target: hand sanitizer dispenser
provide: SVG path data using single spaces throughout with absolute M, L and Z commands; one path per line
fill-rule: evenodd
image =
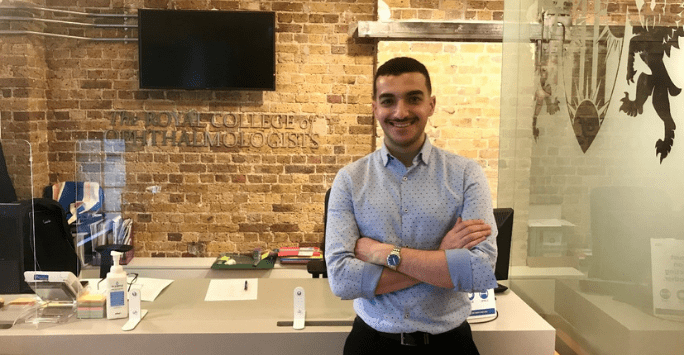
M 106 298 L 107 302 L 107 318 L 110 319 L 127 318 L 129 313 L 128 308 L 127 285 L 127 274 L 120 264 L 121 252 L 113 251 L 111 253 L 113 264 L 106 278 L 107 292 Z

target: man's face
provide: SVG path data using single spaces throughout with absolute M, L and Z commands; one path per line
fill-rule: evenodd
M 378 76 L 376 83 L 376 96 L 373 101 L 372 106 L 374 115 L 385 133 L 385 143 L 390 151 L 401 152 L 410 152 L 420 149 L 424 141 L 424 130 L 429 117 L 434 113 L 436 100 L 434 96 L 430 97 L 427 89 L 425 77 L 420 73 L 413 72 L 402 74 L 398 76 Z

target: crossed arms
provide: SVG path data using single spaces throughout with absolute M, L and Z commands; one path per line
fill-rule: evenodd
M 487 238 L 491 233 L 491 227 L 482 220 L 468 220 L 464 221 L 459 217 L 456 224 L 444 237 L 441 242 L 438 250 L 422 250 L 406 248 L 401 248 L 401 263 L 396 271 L 384 267 L 374 294 L 378 295 L 396 291 L 413 286 L 421 282 L 444 288 L 455 288 L 453 283 L 447 262 L 445 250 L 462 249 L 469 250 Z M 386 258 L 395 246 L 379 242 L 366 237 L 362 237 L 357 240 L 354 252 L 357 259 L 366 262 L 382 266 L 386 265 Z

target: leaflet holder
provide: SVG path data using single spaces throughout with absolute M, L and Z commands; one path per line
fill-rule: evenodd
M 77 311 L 77 299 L 82 294 L 84 289 L 79 280 L 72 272 L 60 272 L 50 271 L 46 272 L 36 271 L 25 271 L 24 276 L 26 282 L 36 294 L 40 301 L 29 307 L 17 319 L 14 323 L 63 323 L 69 320 Z

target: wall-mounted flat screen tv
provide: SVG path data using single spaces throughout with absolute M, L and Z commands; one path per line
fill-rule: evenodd
M 266 11 L 217 11 L 140 9 L 138 13 L 139 59 L 139 81 L 141 89 L 234 90 L 255 90 L 270 91 L 275 90 L 275 13 Z

